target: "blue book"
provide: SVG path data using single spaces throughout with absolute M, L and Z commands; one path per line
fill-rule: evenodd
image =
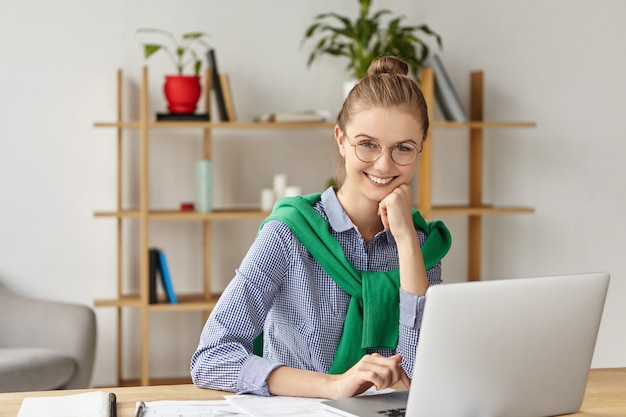
M 174 292 L 170 274 L 165 255 L 162 251 L 158 250 L 159 259 L 158 266 L 160 273 L 162 284 L 166 294 L 168 301 L 173 304 L 178 303 L 177 298 Z

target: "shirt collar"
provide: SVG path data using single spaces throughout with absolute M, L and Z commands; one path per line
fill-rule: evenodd
M 337 232 L 343 232 L 355 227 L 341 205 L 336 195 L 335 189 L 331 186 L 322 193 L 321 197 L 321 201 L 324 207 L 330 226 Z

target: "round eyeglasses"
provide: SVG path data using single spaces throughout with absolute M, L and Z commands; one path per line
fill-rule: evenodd
M 355 144 L 351 143 L 346 134 L 345 136 L 347 143 L 354 148 L 356 157 L 361 161 L 367 163 L 374 162 L 380 158 L 385 148 L 390 150 L 391 158 L 397 165 L 405 166 L 414 162 L 417 158 L 418 154 L 422 152 L 422 146 L 421 142 L 418 148 L 415 144 L 409 142 L 405 142 L 390 146 L 382 146 L 376 141 L 371 139 L 361 140 Z

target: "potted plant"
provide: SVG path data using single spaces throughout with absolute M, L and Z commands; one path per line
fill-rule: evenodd
M 392 11 L 384 9 L 369 13 L 372 0 L 359 0 L 360 6 L 359 16 L 354 20 L 336 13 L 324 13 L 316 16 L 315 21 L 305 32 L 303 42 L 316 38 L 318 39 L 308 59 L 308 67 L 319 57 L 325 54 L 333 56 L 343 56 L 349 59 L 347 68 L 353 78 L 357 80 L 364 77 L 371 62 L 379 56 L 390 55 L 398 56 L 408 63 L 416 76 L 429 54 L 429 46 L 425 41 L 419 38 L 418 34 L 433 36 L 436 40 L 438 46 L 442 49 L 442 41 L 440 36 L 424 24 L 417 26 L 405 26 L 401 24 L 405 16 L 395 17 L 388 16 Z M 388 17 L 386 26 L 383 21 L 384 17 Z
M 171 32 L 161 29 L 146 28 L 138 29 L 137 33 L 155 34 L 166 38 L 169 44 L 147 43 L 143 44 L 144 56 L 146 60 L 159 51 L 164 51 L 172 62 L 176 70 L 176 75 L 165 75 L 164 93 L 168 104 L 169 113 L 186 114 L 194 112 L 201 93 L 201 89 L 199 73 L 202 66 L 202 55 L 195 48 L 201 46 L 206 49 L 210 46 L 204 39 L 210 35 L 202 32 L 191 32 L 182 34 L 179 41 Z M 192 67 L 193 75 L 184 74 L 184 70 L 188 65 Z

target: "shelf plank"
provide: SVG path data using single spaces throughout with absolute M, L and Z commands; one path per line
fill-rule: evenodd
M 148 218 L 156 220 L 213 220 L 236 219 L 261 219 L 266 217 L 271 213 L 255 209 L 241 209 L 239 210 L 217 210 L 207 213 L 191 211 L 164 210 L 150 211 L 148 214 Z
M 139 121 L 130 121 L 128 122 L 96 122 L 94 123 L 94 127 L 99 128 L 120 128 L 137 129 L 141 126 Z
M 154 220 L 230 220 L 253 219 L 263 219 L 269 215 L 269 212 L 251 209 L 247 210 L 220 210 L 208 213 L 204 213 L 172 210 L 154 211 L 150 211 L 147 215 L 149 219 Z M 488 215 L 524 213 L 534 213 L 534 208 L 522 206 L 502 206 L 484 205 L 478 206 L 456 205 L 448 206 L 433 206 L 430 210 L 430 214 L 445 215 Z M 118 212 L 114 211 L 108 212 L 98 212 L 94 213 L 94 217 L 129 218 L 139 218 L 141 214 L 138 210 L 132 210 Z M 429 210 L 418 207 L 417 208 L 425 214 Z
M 436 120 L 431 123 L 432 128 L 458 129 L 463 128 L 477 129 L 498 128 L 532 128 L 536 127 L 536 123 L 527 121 L 470 121 L 464 122 L 444 121 Z
M 335 122 L 225 122 L 181 121 L 154 121 L 146 123 L 149 129 L 163 128 L 168 129 L 174 128 L 183 129 L 189 128 L 212 129 L 322 129 L 327 128 L 331 129 L 335 126 Z M 472 129 L 495 128 L 535 128 L 537 123 L 528 121 L 474 121 L 460 122 L 435 120 L 431 122 L 431 127 L 436 128 L 455 129 L 468 128 Z M 142 124 L 138 121 L 127 121 L 123 122 L 95 122 L 93 127 L 100 128 L 118 128 L 139 129 Z
M 514 214 L 530 214 L 535 212 L 534 208 L 521 206 L 497 206 L 489 205 L 475 206 L 451 205 L 449 206 L 433 206 L 430 211 L 430 215 L 467 215 L 471 216 L 476 215 L 491 215 Z
M 184 129 L 190 128 L 209 129 L 317 129 L 331 129 L 335 126 L 335 122 L 238 122 L 218 122 L 196 121 L 149 121 L 146 126 L 150 129 L 169 129 L 173 128 Z M 94 127 L 99 128 L 121 128 L 138 129 L 142 126 L 139 121 L 112 122 L 104 121 L 94 123 Z
M 263 219 L 271 213 L 255 209 L 235 209 L 233 210 L 217 210 L 207 213 L 191 211 L 169 210 L 154 210 L 147 213 L 148 219 L 155 220 L 217 220 L 240 219 Z M 99 211 L 94 213 L 94 217 L 127 218 L 138 218 L 142 215 L 139 210 L 126 210 L 122 211 Z
M 204 122 L 182 121 L 166 121 L 168 122 L 159 121 L 147 123 L 149 128 L 200 128 L 223 129 L 332 129 L 336 123 L 326 122 Z
M 141 307 L 141 301 L 139 296 L 125 296 L 118 299 L 97 299 L 93 302 L 96 307 Z
M 208 312 L 212 311 L 216 304 L 216 300 L 208 301 L 187 302 L 183 302 L 179 300 L 179 302 L 175 304 L 165 303 L 150 304 L 149 307 L 150 311 L 203 311 Z
M 209 312 L 215 307 L 220 294 L 215 294 L 208 300 L 205 299 L 203 294 L 177 294 L 179 303 L 174 304 L 163 302 L 144 305 L 151 311 L 202 311 Z M 133 296 L 124 296 L 118 299 L 98 299 L 93 302 L 96 307 L 123 307 L 136 308 L 145 307 L 138 294 Z
M 124 210 L 122 211 L 99 211 L 94 213 L 94 217 L 103 217 L 124 218 L 126 217 L 131 218 L 139 218 L 141 214 L 139 210 Z

